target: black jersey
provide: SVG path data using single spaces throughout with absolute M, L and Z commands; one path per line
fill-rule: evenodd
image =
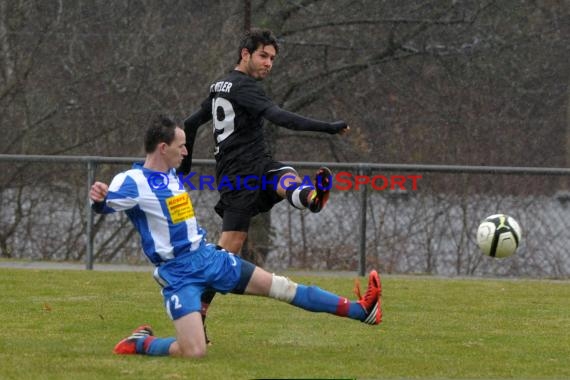
M 248 75 L 234 69 L 225 77 L 217 81 L 210 86 L 210 97 L 202 104 L 202 108 L 211 107 L 216 160 L 222 165 L 222 161 L 229 162 L 244 161 L 250 164 L 261 158 L 268 156 L 263 135 L 263 129 L 264 119 L 261 115 L 266 109 L 274 105 L 273 101 L 267 96 L 257 80 Z
M 329 123 L 304 117 L 281 109 L 268 97 L 258 81 L 250 76 L 238 70 L 233 70 L 224 77 L 211 84 L 209 96 L 202 103 L 200 109 L 184 121 L 187 140 L 188 156 L 184 159 L 180 171 L 189 172 L 194 141 L 198 127 L 208 121 L 213 120 L 213 133 L 215 146 L 216 170 L 218 179 L 223 175 L 231 176 L 252 174 L 261 175 L 255 169 L 272 160 L 264 140 L 263 131 L 264 120 L 267 119 L 277 125 L 294 130 L 307 131 L 315 131 L 329 133 L 337 133 L 348 125 L 343 121 Z

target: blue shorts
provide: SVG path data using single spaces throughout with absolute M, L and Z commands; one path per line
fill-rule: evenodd
M 222 294 L 230 292 L 235 293 L 243 293 L 252 275 L 255 265 L 211 244 L 202 244 L 198 250 L 177 257 L 156 268 L 154 272 L 154 279 L 163 287 L 162 292 L 167 313 L 173 321 L 190 313 L 201 310 L 201 295 L 205 289 L 210 288 Z

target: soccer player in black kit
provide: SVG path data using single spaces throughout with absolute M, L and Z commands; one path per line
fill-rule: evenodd
M 209 94 L 198 109 L 184 121 L 188 154 L 178 170 L 184 175 L 190 172 L 193 147 L 198 127 L 209 121 L 213 120 L 215 145 L 216 175 L 221 199 L 214 208 L 222 218 L 222 233 L 217 245 L 231 252 L 239 254 L 247 236 L 251 218 L 259 213 L 268 211 L 277 203 L 286 198 L 294 207 L 319 212 L 328 200 L 332 174 L 328 168 L 320 168 L 316 175 L 314 186 L 302 182 L 294 168 L 274 160 L 267 150 L 262 130 L 265 119 L 279 126 L 298 131 L 314 131 L 332 134 L 344 134 L 350 129 L 345 121 L 325 122 L 304 117 L 280 108 L 265 93 L 259 82 L 268 76 L 279 48 L 276 37 L 268 30 L 254 28 L 245 34 L 239 46 L 237 66 L 230 73 L 211 84 Z M 214 293 L 205 292 L 202 298 L 203 306 L 202 314 L 204 319 Z

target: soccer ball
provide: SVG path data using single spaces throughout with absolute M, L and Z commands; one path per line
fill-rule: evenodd
M 477 233 L 477 243 L 483 254 L 493 257 L 502 258 L 510 256 L 515 252 L 519 245 L 522 238 L 520 224 L 513 218 L 504 214 L 497 214 L 486 217 L 479 225 Z

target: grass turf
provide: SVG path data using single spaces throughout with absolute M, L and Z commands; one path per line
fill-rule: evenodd
M 463 279 L 444 279 L 425 277 L 384 276 L 384 322 L 379 326 L 371 326 L 330 315 L 310 313 L 280 302 L 264 298 L 229 295 L 217 297 L 211 307 L 208 319 L 208 331 L 213 343 L 207 357 L 200 360 L 113 355 L 111 351 L 115 343 L 140 324 L 151 323 L 157 336 L 172 336 L 173 328 L 162 307 L 162 298 L 150 272 L 111 272 L 64 270 L 0 269 L 0 379 L 145 379 L 358 378 L 475 378 L 549 379 L 570 377 L 570 281 Z M 292 276 L 295 281 L 315 285 L 351 298 L 352 279 L 345 276 Z

